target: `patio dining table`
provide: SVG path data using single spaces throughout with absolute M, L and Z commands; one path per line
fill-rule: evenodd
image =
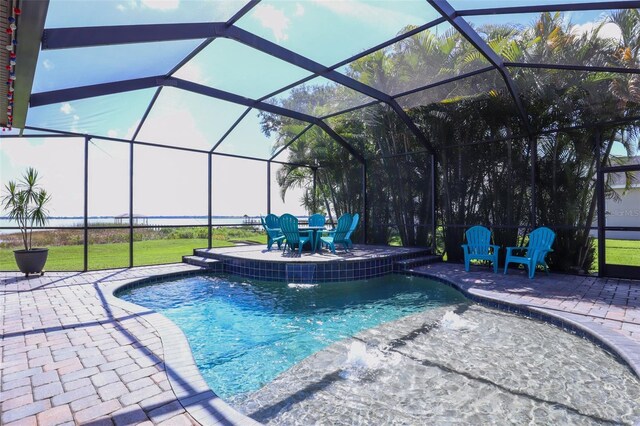
M 318 244 L 319 246 L 320 236 L 325 229 L 325 226 L 311 226 L 303 225 L 298 227 L 298 231 L 301 233 L 305 233 L 311 230 L 311 239 L 312 251 L 313 253 L 317 252 Z M 277 231 L 281 231 L 281 228 L 271 228 L 272 230 Z
M 317 252 L 318 246 L 320 241 L 320 237 L 321 233 L 325 230 L 324 226 L 299 226 L 298 229 L 300 233 L 304 232 L 311 231 L 311 237 L 312 251 L 313 253 Z

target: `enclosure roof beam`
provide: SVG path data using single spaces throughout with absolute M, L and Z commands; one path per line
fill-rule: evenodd
M 334 82 L 349 88 L 372 98 L 383 102 L 389 105 L 414 134 L 423 145 L 432 152 L 434 152 L 433 147 L 426 137 L 417 127 L 407 114 L 391 96 L 359 81 L 347 76 L 269 41 L 237 27 L 232 26 L 224 29 L 224 33 L 219 36 L 231 39 L 256 49 L 289 63 L 326 78 Z
M 555 70 L 567 70 L 591 72 L 608 72 L 613 73 L 636 74 L 640 74 L 640 68 L 634 68 L 613 67 L 601 66 L 580 65 L 558 64 L 531 63 L 509 62 L 504 62 L 504 65 L 508 67 L 521 68 L 546 69 Z
M 347 142 L 319 119 L 315 117 L 278 106 L 255 100 L 217 89 L 173 77 L 156 76 L 151 77 L 65 89 L 48 92 L 36 93 L 31 96 L 31 106 L 34 107 L 92 97 L 162 86 L 168 86 L 215 98 L 271 113 L 318 125 L 360 162 L 364 162 L 364 157 L 360 154 Z
M 246 4 L 237 12 L 226 22 L 226 25 L 230 26 L 234 24 L 240 19 L 253 9 L 254 7 L 260 3 L 260 0 L 251 0 Z
M 607 1 L 561 4 L 553 4 L 535 5 L 508 7 L 490 8 L 463 10 L 457 12 L 457 16 L 499 15 L 506 14 L 540 13 L 547 12 L 564 12 L 581 11 L 610 10 L 640 8 L 640 1 Z
M 42 34 L 42 50 L 49 50 L 93 47 L 111 45 L 143 43 L 215 38 L 217 34 L 216 28 L 225 28 L 226 23 L 176 23 L 172 24 L 115 25 L 111 26 L 55 28 L 45 29 Z
M 362 58 L 374 52 L 381 50 L 406 38 L 408 38 L 436 25 L 447 21 L 442 16 L 428 23 L 401 34 L 393 38 L 337 63 L 327 69 L 333 70 Z M 314 72 L 312 74 L 275 91 L 259 99 L 261 100 L 267 99 L 306 82 L 318 76 Z M 380 101 L 375 101 L 369 103 L 369 105 Z M 357 106 L 351 110 L 359 108 Z M 333 115 L 339 115 L 339 113 Z
M 456 10 L 445 0 L 426 0 L 466 39 L 500 72 L 511 95 L 521 118 L 529 135 L 532 132 L 529 120 L 517 87 L 506 68 L 502 59 L 463 18 L 459 16 Z
M 172 84 L 164 84 L 167 79 L 163 76 L 154 76 L 152 77 L 147 77 L 99 84 L 62 89 L 52 91 L 35 93 L 31 94 L 29 103 L 31 107 L 35 107 L 64 102 L 119 93 L 158 87 Z
M 240 28 L 226 23 L 190 23 L 188 24 L 162 24 L 65 28 L 48 29 L 44 31 L 42 42 L 42 50 L 98 46 L 120 44 L 141 43 L 178 40 L 221 37 L 233 40 L 328 79 L 372 98 L 386 103 L 392 108 L 427 149 L 433 151 L 433 147 L 426 137 L 391 96 L 312 60 Z
M 113 142 L 130 144 L 188 152 L 211 155 L 230 157 L 262 162 L 269 162 L 286 165 L 290 165 L 302 167 L 314 168 L 318 167 L 317 165 L 271 160 L 263 158 L 216 152 L 212 153 L 208 151 L 199 149 L 153 143 L 149 142 L 137 141 L 126 139 L 85 134 L 30 126 L 24 126 L 25 130 L 47 131 L 54 133 L 49 135 L 30 135 L 22 136 L 18 135 L 4 136 L 5 137 L 14 137 L 18 138 L 29 137 L 77 137 L 104 140 Z

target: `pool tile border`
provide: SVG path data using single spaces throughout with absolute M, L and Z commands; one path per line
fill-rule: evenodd
M 212 258 L 219 260 L 222 264 L 221 272 L 242 277 L 267 281 L 282 281 L 298 283 L 340 282 L 372 278 L 381 276 L 396 272 L 395 263 L 399 261 L 414 258 L 420 251 L 387 255 L 383 257 L 362 259 L 343 259 L 330 262 L 296 261 L 283 261 L 261 260 L 242 258 L 224 254 L 212 254 Z

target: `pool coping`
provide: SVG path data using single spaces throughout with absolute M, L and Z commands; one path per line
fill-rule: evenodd
M 126 301 L 116 296 L 116 293 L 132 288 L 172 279 L 177 279 L 210 273 L 204 269 L 160 274 L 140 279 L 134 279 L 118 282 L 100 283 L 99 287 L 103 290 L 107 303 L 129 311 L 134 315 L 143 319 L 158 333 L 163 347 L 163 358 L 170 386 L 177 399 L 190 416 L 202 425 L 241 425 L 253 426 L 261 424 L 231 407 L 210 388 L 203 378 L 195 362 L 191 348 L 186 337 L 180 328 L 165 316 L 153 310 Z
M 127 310 L 145 320 L 157 331 L 163 346 L 165 367 L 171 387 L 181 405 L 198 422 L 205 425 L 258 425 L 262 424 L 236 410 L 215 394 L 202 377 L 194 359 L 188 340 L 180 328 L 163 315 L 150 309 L 131 303 L 117 297 L 116 293 L 130 289 L 168 280 L 203 275 L 213 275 L 217 273 L 202 269 L 154 275 L 150 277 L 132 279 L 122 282 L 100 283 L 108 303 Z M 468 288 L 452 280 L 428 271 L 415 270 L 393 271 L 394 273 L 428 278 L 454 288 L 470 300 L 482 305 L 552 324 L 587 339 L 606 350 L 629 367 L 636 376 L 640 379 L 640 352 L 637 343 L 623 335 L 615 336 L 605 326 L 581 318 L 576 314 L 506 301 L 482 293 L 482 290 L 471 285 Z

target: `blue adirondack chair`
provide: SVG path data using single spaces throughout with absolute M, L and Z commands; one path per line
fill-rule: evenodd
M 308 242 L 311 243 L 312 239 L 312 231 L 308 231 L 301 233 L 298 228 L 298 219 L 294 216 L 290 214 L 283 214 L 279 220 L 280 229 L 284 236 L 285 244 L 283 252 L 288 246 L 292 252 L 298 245 L 298 251 L 301 255 L 303 245 Z
M 338 219 L 337 225 L 335 231 L 325 231 L 326 236 L 320 236 L 321 243 L 325 245 L 330 248 L 331 252 L 335 254 L 335 244 L 342 244 L 345 250 L 348 251 L 348 243 L 346 239 L 346 236 L 350 228 L 353 221 L 352 214 L 346 213 L 341 216 Z
M 504 274 L 507 274 L 508 267 L 509 263 L 518 263 L 523 264 L 527 267 L 529 278 L 534 278 L 536 268 L 538 265 L 543 266 L 548 274 L 548 266 L 545 261 L 546 255 L 553 250 L 551 248 L 556 236 L 555 232 L 546 227 L 539 227 L 530 233 L 527 247 L 507 247 L 507 251 L 504 270 Z M 513 251 L 521 251 L 523 255 L 519 256 L 513 255 Z
M 472 259 L 483 260 L 489 260 L 493 263 L 494 273 L 498 273 L 498 261 L 499 245 L 491 245 L 491 232 L 486 228 L 482 226 L 473 226 L 467 230 L 465 234 L 466 238 L 467 244 L 462 244 L 464 255 L 465 269 L 468 273 L 470 269 L 470 262 Z
M 350 249 L 354 246 L 351 240 L 351 236 L 354 231 L 357 227 L 359 220 L 360 215 L 357 213 L 353 215 L 352 222 L 348 232 L 347 233 L 345 239 L 347 242 L 349 250 Z
M 325 225 L 326 219 L 324 215 L 322 214 L 317 213 L 312 215 L 311 215 L 308 220 L 309 227 L 310 226 L 314 227 L 318 226 L 322 227 Z
M 262 225 L 264 229 L 267 234 L 268 241 L 267 242 L 267 250 L 271 250 L 273 243 L 277 243 L 278 249 L 280 249 L 284 236 L 279 229 L 279 220 L 277 216 L 273 214 L 269 214 L 266 218 L 260 217 Z

